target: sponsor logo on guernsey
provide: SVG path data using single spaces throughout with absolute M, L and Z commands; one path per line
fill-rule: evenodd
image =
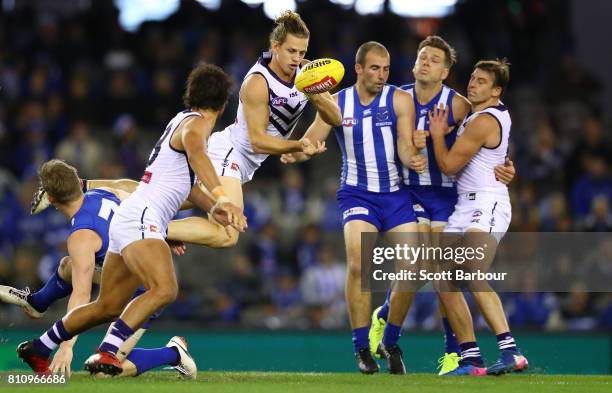
M 149 171 L 145 171 L 140 181 L 146 184 L 150 183 L 152 176 L 152 172 Z
M 345 219 L 350 216 L 357 215 L 369 215 L 369 211 L 367 208 L 361 207 L 355 207 L 347 209 L 343 213 L 343 218 Z
M 144 231 L 151 232 L 159 232 L 158 228 L 156 225 L 148 224 L 140 224 L 139 226 L 139 230 L 142 232 L 146 232 Z
M 467 199 L 470 200 L 476 200 L 476 193 L 471 193 L 467 194 Z
M 288 103 L 288 99 L 285 97 L 276 97 L 271 100 L 271 104 L 274 106 L 282 106 Z
M 230 169 L 236 171 L 240 170 L 239 169 L 239 167 L 238 163 L 234 162 L 232 162 L 231 165 Z
M 383 108 L 383 109 L 377 112 L 376 115 L 377 122 L 374 124 L 379 127 L 384 126 L 391 126 L 393 122 L 389 121 L 390 114 L 389 116 L 389 111 L 385 108 Z
M 358 121 L 357 119 L 350 117 L 346 117 L 348 118 L 343 118 L 342 123 L 343 126 L 346 127 L 352 127 L 356 125 L 357 125 Z
M 423 115 L 428 114 L 428 109 L 424 108 L 426 109 L 421 109 L 420 111 L 420 115 Z
M 294 91 L 296 92 L 291 92 L 290 94 L 290 98 L 297 97 L 299 93 L 298 91 Z
M 475 210 L 472 215 L 472 217 L 478 217 L 483 215 L 481 214 L 483 214 L 481 210 Z

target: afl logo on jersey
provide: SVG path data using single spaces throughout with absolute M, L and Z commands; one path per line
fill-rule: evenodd
M 343 126 L 346 127 L 352 127 L 356 125 L 357 125 L 358 121 L 357 119 L 350 117 L 346 117 L 348 118 L 343 118 L 342 123 Z
M 271 100 L 271 104 L 274 106 L 282 106 L 288 103 L 288 99 L 285 97 L 276 97 Z

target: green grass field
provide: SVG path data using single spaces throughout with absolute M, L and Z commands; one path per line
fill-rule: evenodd
M 188 381 L 178 380 L 175 373 L 162 371 L 145 374 L 136 378 L 95 380 L 83 373 L 78 373 L 71 378 L 66 386 L 50 387 L 23 387 L 16 390 L 12 387 L 2 386 L 0 390 L 9 389 L 16 392 L 23 392 L 27 391 L 96 393 L 121 392 L 125 393 L 140 392 L 146 393 L 163 392 L 177 393 L 190 392 L 210 392 L 221 393 L 225 392 L 272 393 L 315 392 L 351 393 L 360 392 L 374 393 L 383 392 L 414 392 L 423 393 L 448 391 L 454 393 L 485 391 L 498 393 L 511 392 L 587 392 L 592 393 L 603 392 L 608 393 L 612 391 L 612 376 L 542 375 L 533 374 L 509 375 L 498 377 L 451 377 L 443 378 L 428 374 L 409 374 L 405 376 L 393 376 L 383 373 L 370 376 L 366 376 L 355 373 L 289 373 L 255 372 L 200 372 L 197 381 Z

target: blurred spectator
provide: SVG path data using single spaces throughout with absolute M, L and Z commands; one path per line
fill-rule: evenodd
M 100 146 L 90 135 L 89 125 L 83 121 L 79 120 L 72 125 L 69 137 L 59 144 L 56 150 L 56 157 L 65 161 L 74 166 L 78 169 L 80 176 L 87 178 L 95 178 L 99 177 L 99 166 L 102 159 L 102 150 Z
M 612 201 L 612 178 L 610 175 L 608 166 L 605 157 L 597 155 L 591 155 L 584 158 L 586 173 L 577 180 L 572 189 L 572 208 L 575 219 L 583 219 L 589 213 L 593 205 L 594 198 L 600 195 L 606 198 L 610 204 Z

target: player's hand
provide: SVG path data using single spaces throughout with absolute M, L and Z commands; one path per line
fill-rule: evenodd
M 302 153 L 303 153 L 310 157 L 323 153 L 327 150 L 326 145 L 324 141 L 318 141 L 314 144 L 307 138 L 303 138 L 299 141 L 302 143 Z
M 222 200 L 217 202 L 210 212 L 212 216 L 217 222 L 226 227 L 230 226 L 243 233 L 248 226 L 246 217 L 243 215 L 242 210 L 231 202 Z
M 417 172 L 417 173 L 421 173 L 425 171 L 427 167 L 427 160 L 425 156 L 421 154 L 416 154 L 418 155 L 414 155 L 410 158 L 409 167 L 409 168 Z
M 447 133 L 448 129 L 448 109 L 441 104 L 428 113 L 430 125 L 430 134 L 434 137 L 443 137 Z
M 416 148 L 418 149 L 422 149 L 426 147 L 426 139 L 429 134 L 430 133 L 424 130 L 415 130 L 414 134 L 413 135 L 413 142 Z
M 166 241 L 170 247 L 173 253 L 178 256 L 182 256 L 185 254 L 186 250 L 186 246 L 184 242 L 180 241 L 170 240 L 166 239 Z
M 60 347 L 54 356 L 52 361 L 50 365 L 50 369 L 53 374 L 60 374 L 65 375 L 69 378 L 71 375 L 71 364 L 73 357 L 73 352 L 71 347 L 64 346 L 60 346 Z
M 495 176 L 496 180 L 506 185 L 507 185 L 514 179 L 516 172 L 515 168 L 512 161 L 507 157 L 503 165 L 497 165 L 494 169 Z
M 291 153 L 286 153 L 281 155 L 280 160 L 283 164 L 293 164 L 297 162 L 297 160 L 293 154 Z

